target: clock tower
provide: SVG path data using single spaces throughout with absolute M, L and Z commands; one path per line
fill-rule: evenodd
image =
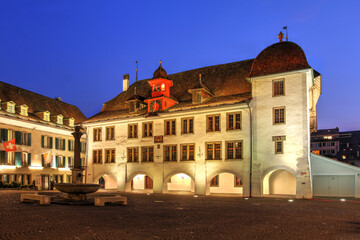
M 152 90 L 151 97 L 150 99 L 146 99 L 145 101 L 148 105 L 148 113 L 156 113 L 164 110 L 178 103 L 179 102 L 175 100 L 175 98 L 170 95 L 170 87 L 174 86 L 173 85 L 173 81 L 169 80 L 166 72 L 162 66 L 160 60 L 160 65 L 158 69 L 154 72 L 153 77 L 153 79 L 148 81 L 149 84 Z

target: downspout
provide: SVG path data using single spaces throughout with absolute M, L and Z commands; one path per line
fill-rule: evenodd
M 249 187 L 249 197 L 252 197 L 252 162 L 253 142 L 253 138 L 252 121 L 252 114 L 250 105 L 250 101 L 248 101 L 246 102 L 249 110 L 250 129 L 250 158 L 249 175 L 250 182 Z

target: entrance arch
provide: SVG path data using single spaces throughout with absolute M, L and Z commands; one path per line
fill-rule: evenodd
M 153 191 L 153 177 L 148 174 L 144 172 L 136 172 L 128 177 L 126 185 L 126 191 L 130 192 L 130 191 L 142 193 L 152 193 Z
M 116 177 L 113 176 L 109 174 L 105 173 L 106 174 L 102 174 L 95 178 L 95 179 L 94 183 L 99 184 L 102 189 L 116 189 L 117 187 L 117 181 Z
M 242 195 L 243 193 L 243 180 L 238 175 L 231 172 L 222 172 L 210 177 L 208 182 L 207 185 L 208 192 L 211 194 L 237 194 Z
M 283 169 L 276 169 L 278 170 L 273 170 L 267 173 L 264 178 L 263 181 L 263 194 L 266 195 L 296 195 L 296 178 L 293 173 L 292 174 L 289 170 Z
M 137 175 L 131 179 L 131 191 L 144 192 L 152 192 L 153 188 L 153 181 L 151 177 L 145 174 L 139 174 Z
M 192 177 L 185 173 L 181 172 L 182 173 L 174 173 L 165 178 L 165 187 L 164 191 L 167 192 L 189 192 L 194 193 L 195 191 L 195 183 Z

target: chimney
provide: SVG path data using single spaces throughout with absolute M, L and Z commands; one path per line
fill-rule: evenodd
M 123 74 L 123 91 L 127 91 L 129 87 L 129 74 L 125 74 L 124 76 Z

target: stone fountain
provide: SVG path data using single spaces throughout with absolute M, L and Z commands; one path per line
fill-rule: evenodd
M 83 134 L 84 133 L 80 130 L 84 130 L 79 126 L 75 126 L 75 130 L 72 134 L 74 137 L 74 165 L 72 169 L 71 168 L 72 174 L 72 183 L 60 183 L 54 184 L 55 188 L 61 192 L 67 193 L 66 201 L 86 201 L 86 194 L 93 193 L 99 189 L 100 185 L 98 184 L 89 184 L 83 183 L 83 179 L 84 175 L 83 176 L 84 169 L 81 165 L 80 150 L 80 139 Z

